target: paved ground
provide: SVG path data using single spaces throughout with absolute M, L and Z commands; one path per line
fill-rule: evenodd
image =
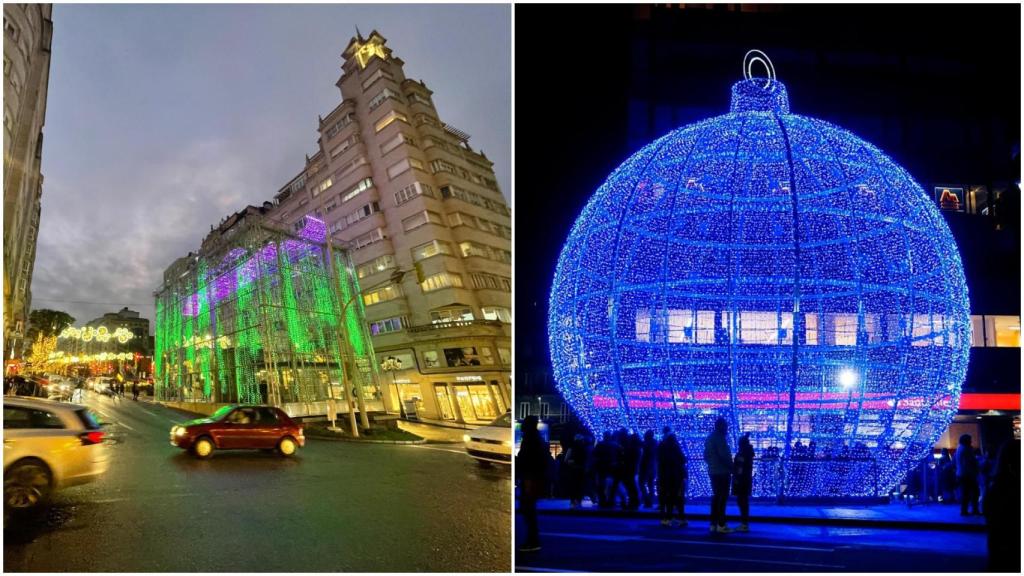
M 985 534 L 941 531 L 774 524 L 753 524 L 751 533 L 709 534 L 707 522 L 697 520 L 684 528 L 665 528 L 655 520 L 551 515 L 540 515 L 542 551 L 528 553 L 516 552 L 515 571 L 688 572 L 978 572 L 985 570 Z M 517 541 L 521 542 L 524 535 L 521 516 L 517 515 Z
M 284 571 L 508 571 L 510 554 L 510 477 L 507 469 L 481 469 L 456 446 L 379 445 L 311 439 L 297 457 L 290 459 L 259 452 L 217 452 L 211 460 L 197 461 L 168 443 L 170 425 L 190 417 L 183 413 L 149 403 L 92 398 L 87 400 L 109 423 L 113 464 L 103 480 L 59 493 L 45 515 L 8 525 L 4 531 L 4 571 L 181 571 Z
M 464 435 L 468 430 L 414 422 L 404 421 L 399 421 L 398 425 L 402 429 L 425 438 L 428 442 L 435 443 L 462 443 Z

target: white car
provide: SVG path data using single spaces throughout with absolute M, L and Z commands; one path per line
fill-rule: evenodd
M 470 431 L 463 436 L 467 453 L 483 465 L 494 463 L 510 465 L 512 458 L 512 420 L 510 411 L 487 425 Z
M 94 416 L 83 406 L 33 398 L 8 396 L 3 398 L 3 428 L 4 500 L 5 518 L 10 511 L 29 509 L 45 501 L 53 491 L 97 480 L 106 470 L 108 465 L 107 447 L 103 444 L 104 433 Z

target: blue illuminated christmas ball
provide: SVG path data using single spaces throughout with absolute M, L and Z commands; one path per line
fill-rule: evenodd
M 727 418 L 733 453 L 740 434 L 749 434 L 756 451 L 754 496 L 849 496 L 885 494 L 925 457 L 955 415 L 967 366 L 971 334 L 967 288 L 956 244 L 936 206 L 910 175 L 877 148 L 831 123 L 790 113 L 786 88 L 775 79 L 750 78 L 733 85 L 730 113 L 675 130 L 638 151 L 610 175 L 582 211 L 563 247 L 552 286 L 549 313 L 549 343 L 557 387 L 595 434 L 623 427 L 637 431 L 671 429 L 677 434 L 690 462 L 689 495 L 711 494 L 703 458 L 704 439 L 719 416 Z

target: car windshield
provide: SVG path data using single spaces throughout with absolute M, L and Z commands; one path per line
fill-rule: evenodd
M 489 424 L 489 426 L 498 427 L 510 427 L 512 422 L 511 413 L 506 413 Z
M 211 419 L 218 420 L 224 417 L 228 413 L 236 407 L 233 406 L 224 406 L 213 413 L 210 417 Z

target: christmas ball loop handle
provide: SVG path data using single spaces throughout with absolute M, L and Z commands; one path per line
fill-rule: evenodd
M 765 68 L 768 74 L 768 78 L 763 88 L 766 89 L 770 87 L 772 83 L 776 78 L 774 67 L 769 57 L 764 52 L 754 49 L 749 51 L 744 55 L 743 68 L 744 78 L 748 80 L 753 78 L 751 72 L 753 67 L 756 62 L 760 62 Z

